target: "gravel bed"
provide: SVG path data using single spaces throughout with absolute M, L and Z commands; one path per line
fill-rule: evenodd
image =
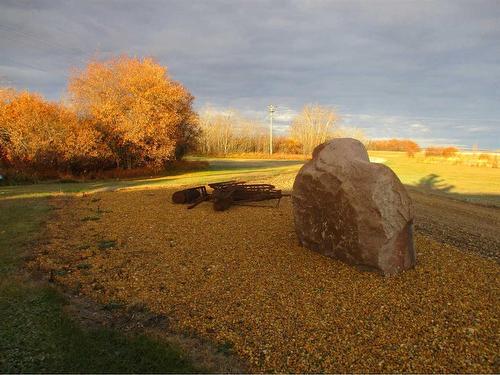
M 58 219 L 49 224 L 50 240 L 41 249 L 32 266 L 51 273 L 53 279 L 80 294 L 103 303 L 145 304 L 152 312 L 168 316 L 172 328 L 180 332 L 189 331 L 216 342 L 233 351 L 258 372 L 453 372 L 499 372 L 499 264 L 436 241 L 416 232 L 418 266 L 393 278 L 362 272 L 299 246 L 294 231 L 290 198 L 284 198 L 279 208 L 234 207 L 225 212 L 214 212 L 209 203 L 204 203 L 192 210 L 170 204 L 171 190 L 105 192 L 64 201 L 55 201 Z

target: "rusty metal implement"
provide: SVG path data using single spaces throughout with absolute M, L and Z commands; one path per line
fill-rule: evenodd
M 265 184 L 247 184 L 243 182 L 231 180 L 231 181 L 218 182 L 207 185 L 213 189 L 212 194 L 207 193 L 205 186 L 200 186 L 175 192 L 172 197 L 173 203 L 190 203 L 189 209 L 194 207 L 203 201 L 212 200 L 214 210 L 218 211 L 222 211 L 226 210 L 233 205 L 245 205 L 246 203 L 263 201 L 268 200 L 278 200 L 277 207 L 283 196 L 289 196 L 289 194 L 283 194 L 281 190 L 275 189 L 275 185 Z
M 199 186 L 195 187 L 177 191 L 173 193 L 172 198 L 172 202 L 178 204 L 193 203 L 200 199 L 200 197 L 207 196 L 206 186 Z

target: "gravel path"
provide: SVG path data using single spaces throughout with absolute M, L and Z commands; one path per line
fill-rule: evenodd
M 284 199 L 278 209 L 237 207 L 225 212 L 214 212 L 209 204 L 203 204 L 192 210 L 170 204 L 171 189 L 169 190 L 107 192 L 68 201 L 57 212 L 59 219 L 49 225 L 50 241 L 42 248 L 34 265 L 44 271 L 52 271 L 53 279 L 80 294 L 104 303 L 118 301 L 131 305 L 141 303 L 154 312 L 169 317 L 172 330 L 192 332 L 230 347 L 256 371 L 303 372 L 499 372 L 499 267 L 497 263 L 439 242 L 440 236 L 427 236 L 418 228 L 416 238 L 418 265 L 415 269 L 390 278 L 362 272 L 298 246 L 293 227 L 290 199 Z
M 416 230 L 441 242 L 452 244 L 462 250 L 474 252 L 500 263 L 500 208 L 483 206 L 456 200 L 433 194 L 425 193 L 416 189 L 409 189 L 414 204 L 416 215 Z

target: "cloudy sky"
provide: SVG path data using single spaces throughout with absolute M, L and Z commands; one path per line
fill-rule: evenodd
M 376 0 L 354 1 L 207 1 L 186 0 L 170 1 L 112 1 L 0 0 L 0 79 L 4 85 L 41 92 L 48 98 L 57 100 L 64 94 L 68 74 L 72 66 L 82 67 L 91 56 L 106 57 L 123 53 L 139 56 L 152 56 L 168 67 L 172 77 L 186 85 L 196 98 L 196 106 L 201 107 L 208 103 L 217 108 L 232 108 L 265 119 L 267 105 L 273 102 L 278 108 L 278 131 L 285 131 L 290 119 L 305 103 L 317 103 L 334 107 L 341 116 L 344 124 L 362 128 L 371 138 L 410 137 L 424 144 L 452 144 L 493 149 L 500 148 L 500 0 L 380 1 Z

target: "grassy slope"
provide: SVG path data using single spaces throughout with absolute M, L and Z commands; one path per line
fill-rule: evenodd
M 46 199 L 33 199 L 0 200 L 0 373 L 17 372 L 161 372 L 187 372 L 195 369 L 184 360 L 176 349 L 162 343 L 143 336 L 130 337 L 111 330 L 91 330 L 82 328 L 62 311 L 66 300 L 54 289 L 47 286 L 31 282 L 18 271 L 22 259 L 35 239 L 41 224 L 48 216 L 50 209 Z

